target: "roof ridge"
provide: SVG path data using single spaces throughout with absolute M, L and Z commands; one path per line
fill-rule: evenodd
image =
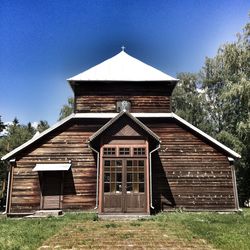
M 66 80 L 71 81 L 177 81 L 179 80 L 154 67 L 130 55 L 126 51 L 122 51 L 117 54 L 86 70 Z

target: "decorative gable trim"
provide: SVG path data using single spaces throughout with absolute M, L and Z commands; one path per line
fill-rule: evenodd
M 95 139 L 99 136 L 105 131 L 113 124 L 123 116 L 125 115 L 128 117 L 138 125 L 152 137 L 156 140 L 159 141 L 160 141 L 160 138 L 152 131 L 145 125 L 143 123 L 130 113 L 126 111 L 123 111 L 109 121 L 95 133 L 89 138 L 89 142 L 93 141 Z

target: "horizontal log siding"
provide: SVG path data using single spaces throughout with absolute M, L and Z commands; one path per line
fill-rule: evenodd
M 165 124 L 150 124 L 149 126 L 161 139 L 161 147 L 158 153 L 153 156 L 153 198 L 154 206 L 160 209 L 172 209 L 174 206 L 191 210 L 223 210 L 235 208 L 232 175 L 231 168 L 226 156 L 219 152 L 214 148 L 206 143 L 190 132 L 176 124 L 172 123 Z
M 76 106 L 76 113 L 93 112 L 116 112 L 116 102 L 124 100 L 131 102 L 131 112 L 170 112 L 170 96 L 144 96 L 140 95 L 132 96 L 99 96 L 93 95 L 91 96 L 76 96 L 75 104 Z
M 171 112 L 171 94 L 174 87 L 176 83 L 156 82 L 114 82 L 106 83 L 100 82 L 98 83 L 95 82 L 91 83 L 85 83 L 74 86 L 75 102 L 75 113 L 88 112 L 116 112 L 116 102 L 125 100 L 131 102 L 131 112 Z
M 141 120 L 161 138 L 161 148 L 158 153 L 153 153 L 153 203 L 156 208 L 170 209 L 174 207 L 181 207 L 192 210 L 223 210 L 235 208 L 231 169 L 226 156 L 197 136 L 190 132 L 185 128 L 170 121 L 164 121 L 160 122 L 152 120 Z M 84 210 L 89 209 L 93 209 L 95 205 L 96 185 L 96 163 L 93 152 L 88 148 L 87 143 L 88 138 L 102 126 L 108 120 L 93 120 L 90 122 L 81 122 L 79 121 L 57 129 L 43 138 L 40 142 L 27 149 L 22 155 L 16 156 L 16 164 L 13 175 L 13 184 L 11 200 L 11 213 L 20 212 L 31 212 L 40 208 L 40 186 L 37 172 L 31 172 L 36 163 L 55 163 L 66 162 L 72 159 L 72 171 L 65 173 L 64 180 L 64 193 L 62 206 L 64 210 L 79 209 Z
M 79 209 L 81 210 L 92 209 L 95 207 L 96 189 L 96 164 L 94 156 L 92 152 L 88 147 L 87 142 L 88 138 L 97 130 L 99 129 L 101 125 L 93 125 L 75 124 L 65 129 L 65 131 L 54 132 L 44 139 L 42 143 L 35 149 L 29 152 L 24 153 L 17 161 L 14 169 L 12 195 L 11 200 L 11 213 L 26 212 L 31 212 L 40 209 L 40 186 L 38 172 L 31 172 L 36 163 L 64 163 L 71 159 L 72 162 L 71 171 L 65 172 L 64 177 L 63 199 L 62 206 L 63 210 Z

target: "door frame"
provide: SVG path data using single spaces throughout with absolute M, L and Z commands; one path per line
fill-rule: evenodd
M 45 210 L 48 208 L 44 208 L 44 197 L 42 191 L 43 193 L 44 184 L 45 186 L 44 179 L 44 174 L 48 174 L 52 171 L 46 171 L 38 173 L 40 174 L 41 181 L 40 184 L 41 182 L 40 189 L 40 208 L 41 210 Z M 60 187 L 59 204 L 59 208 L 57 209 L 62 209 L 63 195 L 63 191 L 64 175 L 64 171 L 54 171 L 52 172 L 57 172 L 58 175 L 60 175 Z M 49 208 L 48 210 L 50 210 Z M 44 173 L 45 172 L 47 173 Z
M 105 144 L 101 143 L 100 150 L 100 158 L 99 160 L 100 164 L 99 189 L 99 197 L 98 212 L 101 214 L 105 213 L 104 208 L 104 158 L 103 151 L 104 147 L 116 147 L 117 149 L 121 147 L 144 147 L 146 148 L 146 152 L 145 157 L 141 157 L 145 159 L 145 181 L 144 185 L 145 189 L 145 200 L 146 198 L 145 211 L 143 212 L 135 212 L 133 213 L 144 214 L 150 214 L 150 188 L 149 163 L 149 151 L 148 140 L 145 138 L 138 138 L 138 140 L 144 139 L 146 143 L 142 144 L 136 144 L 136 139 L 134 138 L 125 137 L 121 139 L 128 141 L 129 142 L 131 142 L 127 144 L 121 143 L 121 144 L 112 142 L 114 143 L 111 144 L 107 143 Z M 126 158 L 126 154 L 125 156 L 114 156 L 118 159 L 122 159 L 124 162 Z M 137 159 L 130 156 L 127 158 L 132 159 Z M 136 157 L 140 158 L 140 156 Z M 125 178 L 124 176 L 123 174 L 123 178 Z M 109 212 L 109 214 L 111 213 L 113 212 Z M 124 172 L 124 170 L 121 171 Z M 111 158 L 113 157 L 108 157 Z M 123 200 L 122 203 L 124 202 Z M 116 213 L 115 211 L 114 214 Z

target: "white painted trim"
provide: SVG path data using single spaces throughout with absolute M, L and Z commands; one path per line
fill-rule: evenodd
M 153 193 L 152 178 L 152 153 L 153 153 L 158 150 L 160 149 L 160 144 L 159 142 L 158 146 L 149 152 L 149 168 L 150 180 L 150 184 L 149 182 L 150 186 L 150 208 L 154 209 L 153 204 Z
M 118 115 L 118 113 L 75 113 L 77 114 L 72 114 L 57 123 L 37 136 L 32 138 L 28 141 L 7 154 L 0 159 L 2 160 L 6 160 L 8 159 L 16 153 L 25 148 L 31 144 L 47 134 L 65 123 L 74 118 L 78 118 L 79 119 L 83 118 L 87 119 L 90 118 L 107 119 L 111 119 Z M 241 158 L 241 156 L 237 153 L 224 145 L 210 136 L 194 126 L 177 115 L 173 113 L 131 113 L 131 115 L 137 118 L 173 118 L 188 127 L 192 130 L 196 132 L 227 152 L 232 156 L 236 158 Z
M 36 166 L 31 170 L 34 171 L 68 171 L 70 169 L 71 165 L 71 163 L 50 163 L 48 164 L 36 164 Z
M 74 117 L 77 118 L 113 118 L 119 114 L 120 113 L 76 113 Z M 133 116 L 137 118 L 169 118 L 173 117 L 172 113 L 129 113 Z

